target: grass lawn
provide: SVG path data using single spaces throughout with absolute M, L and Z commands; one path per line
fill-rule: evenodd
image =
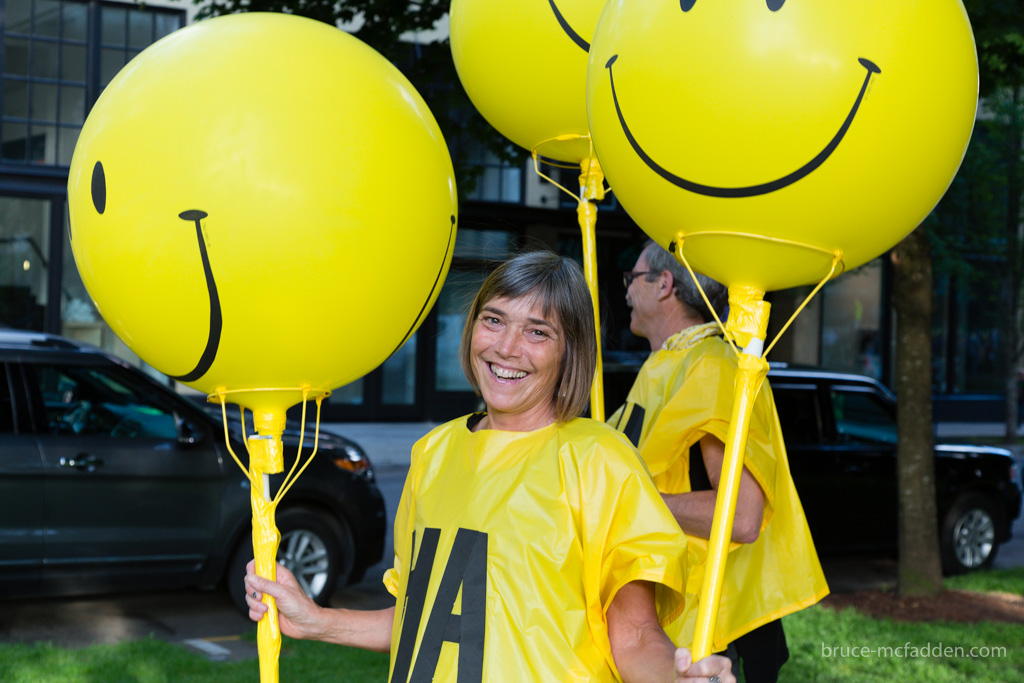
M 815 606 L 785 618 L 784 624 L 792 657 L 782 670 L 779 683 L 829 682 L 925 681 L 929 683 L 986 682 L 1001 683 L 1024 680 L 1024 624 L 992 623 L 965 624 L 946 622 L 912 623 L 866 617 L 851 609 L 835 612 L 823 607 Z M 1024 594 L 1024 568 L 976 573 L 947 579 L 945 587 L 971 591 Z
M 792 657 L 781 673 L 780 683 L 906 681 L 985 683 L 1024 680 L 1024 624 L 986 623 L 968 625 L 943 622 L 912 623 L 873 619 L 849 609 L 837 612 L 817 605 L 785 618 L 784 622 Z M 151 639 L 67 651 L 49 644 L 0 646 L 0 680 L 11 683 L 248 683 L 259 680 L 257 661 L 214 663 L 177 645 Z M 329 645 L 285 639 L 280 666 L 281 682 L 332 681 L 384 683 L 388 669 L 388 656 Z M 946 587 L 973 591 L 1024 594 L 1024 568 L 983 572 L 947 579 Z
M 63 649 L 47 644 L 0 646 L 0 679 L 5 683 L 252 683 L 260 680 L 257 659 L 234 662 L 212 662 L 177 645 L 152 638 L 113 645 L 98 645 L 76 650 Z M 347 683 L 383 683 L 387 679 L 389 659 L 387 655 L 356 650 L 321 643 L 298 641 L 285 638 L 280 663 L 280 680 L 284 683 L 315 681 L 343 681 Z

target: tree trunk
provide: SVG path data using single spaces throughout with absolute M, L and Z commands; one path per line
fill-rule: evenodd
M 1007 147 L 1007 210 L 1005 230 L 1007 249 L 1007 290 L 1002 313 L 1003 352 L 1006 408 L 1005 421 L 1005 443 L 1016 444 L 1019 420 L 1018 409 L 1018 366 L 1020 355 L 1021 329 L 1018 317 L 1021 285 L 1021 242 L 1020 238 L 1022 185 L 1021 180 L 1021 163 L 1020 88 L 1014 88 L 1011 96 L 1008 132 L 1010 143 Z
M 901 595 L 930 595 L 940 592 L 942 579 L 939 548 L 934 465 L 932 413 L 931 329 L 932 291 L 931 259 L 926 231 L 919 226 L 894 249 L 894 301 L 897 318 L 896 387 L 899 400 L 897 418 L 899 436 L 897 462 L 899 498 L 899 557 L 898 590 Z

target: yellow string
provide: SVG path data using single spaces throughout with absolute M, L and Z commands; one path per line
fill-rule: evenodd
M 244 406 L 239 405 L 239 410 L 241 427 L 243 439 L 242 440 L 243 445 L 246 449 L 247 453 L 251 456 L 251 451 L 249 448 L 245 422 L 244 416 L 245 412 Z
M 567 134 L 544 140 L 531 150 L 531 154 L 534 164 L 534 168 L 537 175 L 549 182 L 565 193 L 572 197 L 579 203 L 588 200 L 583 196 L 584 188 L 584 184 L 581 185 L 579 194 L 573 191 L 568 189 L 541 171 L 541 164 L 537 149 L 548 142 L 575 139 L 587 138 L 589 143 L 590 151 L 589 158 L 594 160 L 593 140 L 588 136 L 582 136 L 574 134 Z M 578 165 L 574 166 L 560 164 L 549 160 L 544 163 L 562 169 L 580 168 Z M 610 187 L 603 183 L 604 192 L 610 192 Z
M 829 257 L 834 257 L 836 253 L 841 253 L 841 249 L 839 252 L 834 252 L 828 249 L 781 238 L 751 233 L 731 231 L 713 230 L 705 230 L 703 231 L 691 232 L 685 237 L 691 239 L 704 236 L 717 236 L 738 237 L 793 246 L 807 250 L 816 252 Z M 681 242 L 683 235 L 681 232 L 677 234 L 677 239 Z
M 291 477 L 298 463 L 303 445 L 305 427 L 306 405 L 309 393 L 313 390 L 308 384 L 295 388 L 265 388 L 228 390 L 220 387 L 214 393 L 207 396 L 207 400 L 211 402 L 215 399 L 221 406 L 225 444 L 229 453 L 236 464 L 252 484 L 252 479 L 249 470 L 243 465 L 231 446 L 226 411 L 226 395 L 234 393 L 242 393 L 276 391 L 301 391 L 303 408 L 299 447 L 295 462 L 288 476 Z M 322 390 L 315 398 L 317 405 L 316 434 L 313 450 L 306 462 L 293 479 L 286 478 L 278 494 L 270 504 L 275 507 L 278 501 L 306 467 L 318 450 L 320 415 L 322 400 L 330 396 L 332 392 L 328 390 Z M 245 410 L 244 406 L 239 405 L 243 444 L 249 454 L 248 438 L 245 423 Z
M 314 448 L 312 452 L 294 478 L 287 482 L 287 485 L 283 486 L 275 498 L 275 504 L 289 490 L 292 485 L 304 471 L 318 451 L 318 444 L 320 417 L 320 412 L 322 401 L 325 396 L 322 393 L 315 398 L 317 406 L 316 429 Z
M 839 250 L 834 255 L 832 266 L 829 272 L 818 284 L 800 305 L 781 329 L 771 343 L 765 350 L 762 357 L 766 358 L 768 354 L 797 316 L 807 305 L 823 286 L 827 281 L 831 279 L 841 261 L 843 251 Z
M 715 231 L 692 232 L 689 237 L 708 235 L 725 235 L 752 238 L 806 248 L 832 256 L 832 264 L 830 270 L 805 299 L 788 320 L 762 354 L 761 358 L 766 358 L 769 352 L 800 313 L 827 282 L 835 276 L 837 268 L 842 264 L 842 249 L 831 253 L 825 249 L 778 238 L 752 234 Z M 684 235 L 677 232 L 676 243 L 676 255 L 689 272 L 705 303 L 722 331 L 724 336 L 739 354 L 740 349 L 718 316 L 683 252 Z
M 725 339 L 731 344 L 738 354 L 740 350 L 724 324 L 723 324 L 701 285 L 683 252 L 683 234 L 679 233 L 676 239 L 676 254 L 678 258 L 687 269 L 702 298 L 721 330 Z
M 216 394 L 219 397 L 222 410 L 222 421 L 226 446 L 228 451 L 237 465 L 251 482 L 251 478 L 248 469 L 244 467 L 231 447 L 228 429 L 228 424 L 226 412 L 226 403 L 224 400 L 224 391 L 218 390 Z M 243 416 L 243 434 L 244 432 L 244 414 Z
M 302 410 L 301 417 L 300 438 L 295 459 L 291 468 L 288 474 L 284 479 L 277 495 L 272 502 L 275 506 L 281 495 L 281 491 L 285 490 L 293 475 L 301 457 L 304 440 L 304 427 L 306 419 L 306 408 L 308 397 L 309 387 L 303 384 L 302 391 Z

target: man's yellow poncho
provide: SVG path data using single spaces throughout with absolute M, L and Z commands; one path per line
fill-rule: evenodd
M 813 604 L 829 593 L 792 478 L 770 386 L 765 380 L 753 407 L 744 462 L 766 495 L 762 530 L 754 544 L 731 544 L 713 642 L 713 650 L 720 651 L 738 637 L 762 625 Z M 672 337 L 645 362 L 624 404 L 608 421 L 635 442 L 661 493 L 689 493 L 689 448 L 708 433 L 725 442 L 732 410 L 737 359 L 733 348 L 719 336 L 716 322 L 685 329 Z M 677 645 L 691 646 L 707 551 L 707 540 L 690 536 L 688 540 L 688 574 L 684 616 L 665 629 Z
M 391 681 L 617 681 L 608 638 L 606 612 L 617 591 L 629 581 L 654 581 L 659 616 L 665 624 L 681 615 L 686 539 L 662 501 L 636 452 L 623 436 L 605 424 L 582 418 L 530 432 L 470 431 L 465 416 L 435 429 L 414 445 L 410 470 L 395 521 L 395 565 L 384 578 L 388 589 L 398 598 L 392 637 Z

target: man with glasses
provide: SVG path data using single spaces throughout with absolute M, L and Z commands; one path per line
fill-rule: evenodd
M 652 352 L 640 371 L 624 405 L 609 418 L 609 423 L 626 434 L 639 450 L 671 512 L 689 538 L 687 604 L 683 617 L 665 628 L 678 645 L 691 643 L 724 453 L 724 444 L 732 410 L 737 357 L 689 274 L 664 248 L 649 240 L 632 270 L 623 274 L 632 333 L 648 339 Z M 774 682 L 789 655 L 780 617 L 813 604 L 829 593 L 789 470 L 770 387 L 765 381 L 755 401 L 741 475 L 730 550 L 712 647 L 742 661 L 746 683 Z M 714 280 L 698 274 L 700 285 L 721 319 L 727 290 Z

